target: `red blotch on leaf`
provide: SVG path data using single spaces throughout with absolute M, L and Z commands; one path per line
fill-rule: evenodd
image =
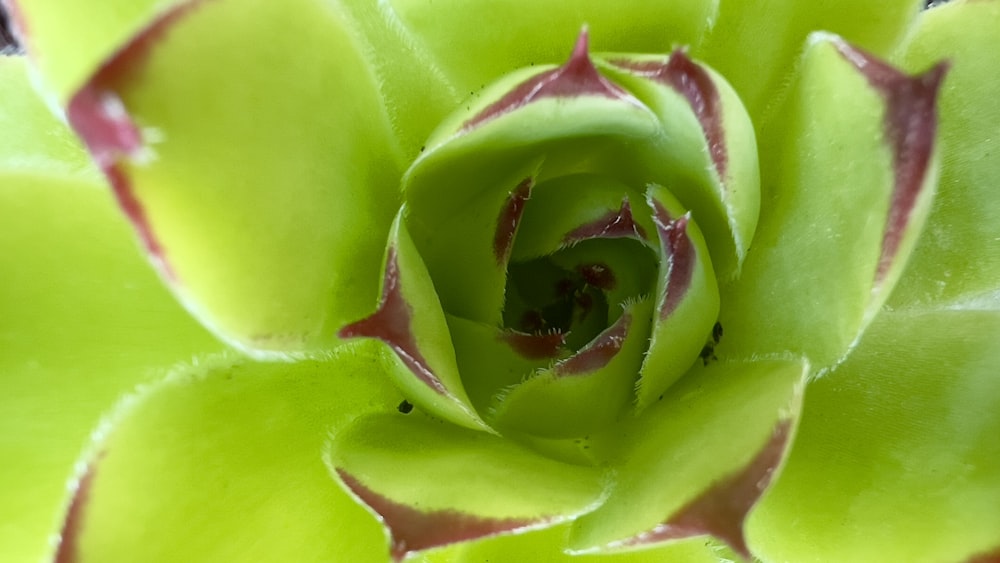
M 431 369 L 419 350 L 412 328 L 412 310 L 402 294 L 396 248 L 391 246 L 387 253 L 381 299 L 377 310 L 370 316 L 342 328 L 337 335 L 343 339 L 359 337 L 375 338 L 387 344 L 416 377 L 441 395 L 448 395 L 448 391 Z
M 84 473 L 80 478 L 66 514 L 60 534 L 60 541 L 55 557 L 55 563 L 72 563 L 77 560 L 79 550 L 78 539 L 83 530 L 84 512 L 89 499 L 90 490 L 95 473 L 95 468 L 93 463 L 86 468 Z
M 463 129 L 468 130 L 540 99 L 549 98 L 573 98 L 583 96 L 596 96 L 614 99 L 629 99 L 629 94 L 600 75 L 589 58 L 588 49 L 588 35 L 585 28 L 579 36 L 570 58 L 562 67 L 543 72 L 521 83 L 499 100 L 487 107 L 463 125 Z
M 156 239 L 139 199 L 135 194 L 120 162 L 124 158 L 138 156 L 144 145 L 141 132 L 126 108 L 119 94 L 129 80 L 140 73 L 153 47 L 163 40 L 173 26 L 199 4 L 201 0 L 191 0 L 168 10 L 142 31 L 100 67 L 97 72 L 69 99 L 66 114 L 69 124 L 83 141 L 94 160 L 106 175 L 123 210 L 135 227 L 146 249 L 169 279 L 175 279 L 166 261 L 162 247 Z
M 616 356 L 621 349 L 628 334 L 632 319 L 630 313 L 623 313 L 615 323 L 606 329 L 585 346 L 579 350 L 574 355 L 559 363 L 553 368 L 553 373 L 556 377 L 573 376 L 589 373 L 604 367 Z
M 563 243 L 569 245 L 586 239 L 601 238 L 634 238 L 640 240 L 647 240 L 647 235 L 642 226 L 635 222 L 629 201 L 626 197 L 617 211 L 612 210 L 596 220 L 580 226 L 564 236 Z
M 394 560 L 399 562 L 410 553 L 527 528 L 542 523 L 545 519 L 534 520 L 524 519 L 498 519 L 482 518 L 452 510 L 445 510 L 426 512 L 396 502 L 367 488 L 356 478 L 339 467 L 336 472 L 341 480 L 359 500 L 372 509 L 380 518 L 389 531 L 391 538 L 391 553 Z
M 143 146 L 141 133 L 126 110 L 119 96 L 111 90 L 99 87 L 92 83 L 85 86 L 75 94 L 69 102 L 67 109 L 67 119 L 72 127 L 84 142 L 95 162 L 106 172 L 122 157 L 138 155 Z
M 700 124 L 706 139 L 711 157 L 720 178 L 725 180 L 728 162 L 728 154 L 725 141 L 721 103 L 719 93 L 709 73 L 701 66 L 692 61 L 682 49 L 675 49 L 665 63 L 660 61 L 643 61 L 615 60 L 613 64 L 636 74 L 661 83 L 670 87 L 687 100 Z
M 541 359 L 548 359 L 557 357 L 565 350 L 566 334 L 557 332 L 538 334 L 531 334 L 510 330 L 500 332 L 499 338 L 524 358 L 536 360 Z
M 498 218 L 493 243 L 494 256 L 499 267 L 505 266 L 509 258 L 526 203 L 530 196 L 533 185 L 533 179 L 529 177 L 520 182 L 510 194 Z
M 769 484 L 787 446 L 791 427 L 791 421 L 780 421 L 773 430 L 771 438 L 747 466 L 734 474 L 716 483 L 681 509 L 666 521 L 649 531 L 623 542 L 623 545 L 634 546 L 709 534 L 725 542 L 734 550 L 749 559 L 750 554 L 743 531 L 744 520 Z
M 675 220 L 671 218 L 668 211 L 655 199 L 651 199 L 650 203 L 654 210 L 653 218 L 658 230 L 663 258 L 668 264 L 667 280 L 665 286 L 665 295 L 660 311 L 661 318 L 665 319 L 675 310 L 689 289 L 693 276 L 695 262 L 697 257 L 695 248 L 687 233 L 687 226 L 690 219 L 690 212 Z
M 942 61 L 921 75 L 910 76 L 880 60 L 873 55 L 843 42 L 837 42 L 836 46 L 841 55 L 854 66 L 885 99 L 887 105 L 883 127 L 893 153 L 894 184 L 888 219 L 883 237 L 881 253 L 876 274 L 876 284 L 881 283 L 893 263 L 913 209 L 922 190 L 933 150 L 937 125 L 936 101 L 940 86 L 949 67 L 948 63 Z
M 144 209 L 132 190 L 131 184 L 119 165 L 113 164 L 103 169 L 112 189 L 115 197 L 120 207 L 132 224 L 151 259 L 168 280 L 176 281 L 176 276 L 166 259 L 161 245 L 154 235 L 145 213 Z
M 123 104 L 119 93 L 131 79 L 140 74 L 154 46 L 166 38 L 173 26 L 200 4 L 202 0 L 190 0 L 166 11 L 131 39 L 125 46 L 106 61 L 69 101 L 67 109 L 67 118 L 71 126 L 83 140 L 98 165 L 105 169 L 122 157 L 135 156 L 143 145 L 140 132 Z

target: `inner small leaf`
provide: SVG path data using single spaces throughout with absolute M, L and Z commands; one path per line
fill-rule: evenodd
M 601 269 L 603 280 L 614 279 L 614 273 L 604 265 L 594 264 L 576 271 L 558 266 L 548 257 L 512 264 L 508 270 L 507 299 L 504 311 L 504 324 L 508 328 L 531 334 L 548 333 L 553 332 L 567 334 L 567 346 L 576 351 L 599 334 L 608 324 L 608 305 L 603 288 L 591 284 L 594 270 Z
M 590 239 L 561 250 L 549 256 L 510 263 L 508 273 L 503 321 L 506 328 L 530 334 L 558 333 L 565 335 L 565 344 L 571 351 L 579 350 L 620 317 L 623 305 L 649 293 L 655 285 L 656 260 L 651 252 L 639 241 L 628 239 Z

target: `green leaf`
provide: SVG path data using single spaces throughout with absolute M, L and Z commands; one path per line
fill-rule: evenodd
M 502 395 L 494 412 L 497 428 L 554 438 L 579 437 L 608 428 L 632 405 L 636 379 L 643 360 L 643 353 L 649 341 L 653 304 L 651 298 L 626 304 L 623 312 L 617 320 L 572 356 L 534 374 Z
M 302 361 L 295 363 L 251 363 L 222 356 L 174 372 L 168 379 L 125 401 L 95 447 L 70 512 L 77 519 L 65 529 L 60 549 L 74 561 L 193 561 L 275 560 L 373 561 L 386 560 L 378 523 L 338 487 L 323 464 L 322 451 L 329 432 L 343 426 L 362 413 L 394 410 L 402 397 L 377 374 L 386 368 L 370 345 L 350 345 L 336 349 L 327 361 Z
M 637 391 L 637 405 L 640 410 L 652 403 L 671 385 L 683 376 L 700 355 L 713 329 L 719 314 L 719 296 L 717 283 L 705 240 L 698 226 L 666 189 L 660 186 L 652 186 L 647 195 L 660 241 L 661 256 L 659 277 L 657 282 L 653 326 L 647 353 L 642 366 Z
M 99 172 L 91 163 L 81 144 L 63 122 L 51 112 L 29 83 L 27 61 L 24 57 L 0 56 L 0 99 L 3 103 L 0 107 L 0 131 L 5 132 L 0 137 L 0 174 L 11 175 L 34 175 L 50 178 L 65 178 L 71 181 L 100 186 L 103 182 Z
M 381 298 L 376 311 L 369 316 L 345 326 L 338 335 L 344 338 L 372 338 L 380 341 L 393 352 L 394 360 L 386 373 L 410 400 L 434 414 L 456 424 L 470 428 L 484 429 L 485 425 L 473 408 L 462 384 L 445 314 L 423 261 L 416 249 L 402 219 L 406 211 L 404 206 L 391 229 L 386 253 Z
M 996 405 L 1000 399 L 1000 379 L 996 378 L 1000 357 L 1000 313 L 996 310 L 961 310 L 885 313 L 877 318 L 846 362 L 809 387 L 799 433 L 783 474 L 749 522 L 750 544 L 763 560 L 818 561 L 965 561 L 975 554 L 995 549 L 1000 543 L 1000 418 Z
M 149 248 L 180 297 L 216 332 L 248 351 L 264 354 L 322 351 L 335 344 L 335 332 L 347 321 L 361 316 L 376 297 L 379 258 L 398 200 L 399 159 L 373 76 L 343 16 L 325 5 L 305 0 L 282 3 L 222 0 L 185 5 L 162 15 L 105 64 L 69 101 L 68 117 L 110 179 Z
M 740 280 L 723 288 L 721 321 L 726 333 L 718 349 L 720 356 L 752 357 L 756 354 L 789 352 L 808 357 L 818 370 L 829 366 L 846 352 L 887 298 L 914 244 L 930 206 L 937 177 L 935 95 L 945 68 L 939 65 L 918 76 L 908 76 L 830 35 L 815 34 L 802 64 L 802 73 L 786 115 L 786 133 L 779 156 L 770 157 L 764 177 L 771 187 L 765 195 L 758 232 Z
M 68 129 L 53 116 L 28 85 L 22 58 L 0 57 L 0 242 L 0 448 L 0 561 L 39 561 L 50 550 L 47 539 L 63 510 L 66 481 L 92 427 L 121 392 L 158 374 L 166 365 L 223 348 L 177 305 L 145 262 L 98 173 Z
M 709 240 L 715 267 L 721 279 L 729 280 L 738 274 L 757 225 L 760 203 L 760 186 L 757 147 L 752 124 L 737 94 L 725 79 L 713 70 L 689 58 L 683 50 L 676 49 L 668 56 L 608 55 L 609 64 L 601 67 L 653 111 L 659 119 L 662 131 L 648 142 L 659 165 L 646 164 L 656 172 L 645 180 L 662 184 L 694 214 Z
M 657 403 L 644 411 L 641 417 L 610 431 L 601 441 L 619 444 L 620 450 L 610 454 L 615 480 L 607 500 L 600 508 L 576 520 L 569 543 L 572 550 L 585 552 L 607 548 L 632 549 L 647 547 L 655 542 L 711 533 L 745 554 L 742 526 L 744 519 L 770 478 L 778 469 L 786 443 L 791 442 L 808 364 L 799 361 L 762 360 L 750 363 L 718 363 L 696 367 Z
M 408 211 L 407 222 L 434 281 L 434 286 L 447 312 L 466 318 L 499 326 L 505 298 L 505 285 L 511 245 L 516 238 L 521 215 L 533 190 L 534 166 L 516 168 L 502 177 L 493 178 L 492 189 L 485 189 L 478 197 L 450 216 L 437 216 L 434 223 L 420 221 L 417 214 Z M 439 193 L 437 197 L 446 198 L 447 193 Z
M 765 9 L 757 2 L 746 0 L 723 0 L 716 21 L 703 46 L 694 50 L 694 54 L 704 60 L 729 81 L 739 94 L 758 128 L 762 127 L 764 111 L 781 100 L 782 83 L 790 80 L 807 36 L 814 31 L 823 30 L 842 35 L 845 39 L 877 54 L 887 55 L 903 36 L 924 3 L 920 0 L 889 0 L 878 2 L 863 0 L 822 0 L 810 2 L 783 0 L 768 2 Z M 784 117 L 774 112 L 772 117 L 780 123 Z
M 646 243 L 652 248 L 655 240 L 653 222 L 641 203 L 642 191 L 605 176 L 596 174 L 573 174 L 550 179 L 534 189 L 517 231 L 517 239 L 512 250 L 511 261 L 525 261 L 546 256 L 590 238 L 630 238 Z
M 996 2 L 953 2 L 922 13 L 911 39 L 898 59 L 905 68 L 918 70 L 945 58 L 952 65 L 942 89 L 940 102 L 941 170 L 940 186 L 923 236 L 918 242 L 912 260 L 890 302 L 893 307 L 923 307 L 974 300 L 979 298 L 996 301 L 1000 284 L 1000 200 L 995 186 L 1000 175 L 1000 138 L 997 134 L 1000 111 L 995 101 L 1000 92 L 1000 76 L 993 70 L 1000 66 L 1000 5 Z
M 464 110 L 451 115 L 428 142 L 428 147 L 405 174 L 404 188 L 409 209 L 408 225 L 441 296 L 446 312 L 484 323 L 499 324 L 504 300 L 506 268 L 525 206 L 531 194 L 544 180 L 588 170 L 621 177 L 619 157 L 633 161 L 634 140 L 651 136 L 657 127 L 652 115 L 633 98 L 598 75 L 586 52 L 586 36 L 582 36 L 569 62 L 558 68 L 524 69 L 499 80 Z
M 416 415 L 393 414 L 363 417 L 333 436 L 329 457 L 330 470 L 339 477 L 346 490 L 368 506 L 384 525 L 394 558 L 448 544 L 527 529 L 551 526 L 591 509 L 603 494 L 604 479 L 600 470 L 553 461 L 503 438 L 460 428 Z
M 351 21 L 353 30 L 378 79 L 379 88 L 385 99 L 386 109 L 394 131 L 402 147 L 405 160 L 410 161 L 417 156 L 425 140 L 443 118 L 453 111 L 468 94 L 465 90 L 459 91 L 427 50 L 420 37 L 415 37 L 400 26 L 397 16 L 388 2 L 363 2 L 341 0 L 327 4 L 344 13 Z
M 494 399 L 506 389 L 521 382 L 524 378 L 538 370 L 548 367 L 555 358 L 566 357 L 565 336 L 557 333 L 533 334 L 501 329 L 453 316 L 447 316 L 448 328 L 455 351 L 459 372 L 467 376 L 462 380 L 470 399 L 478 412 L 487 413 L 494 405 Z
M 45 84 L 59 102 L 64 103 L 88 80 L 92 73 L 132 37 L 147 25 L 150 19 L 181 6 L 194 4 L 194 0 L 99 0 L 83 3 L 66 4 L 60 0 L 10 0 L 4 4 L 11 11 L 13 21 L 32 61 L 36 66 Z
M 579 0 L 570 8 L 558 0 L 546 0 L 528 3 L 516 0 L 498 0 L 486 4 L 457 1 L 391 0 L 385 7 L 401 33 L 428 52 L 440 70 L 463 93 L 480 89 L 500 76 L 522 67 L 555 63 L 564 59 L 566 51 L 585 25 L 593 32 L 595 50 L 604 51 L 666 53 L 676 44 L 697 44 L 715 12 L 719 0 L 660 0 L 610 4 L 601 0 Z

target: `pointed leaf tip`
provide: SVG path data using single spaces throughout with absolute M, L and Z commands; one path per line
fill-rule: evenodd
M 389 370 L 374 370 L 371 375 L 376 378 L 389 376 L 409 401 L 424 411 L 464 427 L 481 430 L 487 429 L 469 401 L 456 362 L 454 343 L 434 285 L 402 219 L 408 209 L 404 206 L 397 214 L 385 253 L 379 302 L 373 313 L 340 329 L 337 334 L 341 338 L 369 338 L 379 341 L 391 355 Z
M 368 317 L 350 324 L 340 329 L 338 336 L 343 339 L 362 337 L 374 338 L 382 341 L 390 347 L 415 376 L 440 395 L 448 395 L 448 391 L 440 380 L 432 371 L 418 348 L 415 336 L 412 330 L 412 312 L 402 293 L 396 247 L 390 246 L 387 253 L 381 300 L 376 311 Z
M 751 462 L 739 471 L 713 485 L 663 523 L 651 530 L 621 543 L 621 547 L 630 547 L 709 534 L 723 541 L 747 560 L 751 557 L 744 531 L 744 521 L 771 481 L 774 471 L 780 463 L 789 442 L 791 430 L 791 420 L 783 420 L 776 425 L 770 439 Z
M 930 168 L 936 138 L 937 122 L 937 96 L 950 64 L 944 61 L 938 63 L 922 74 L 910 76 L 863 50 L 838 40 L 835 45 L 840 54 L 853 65 L 887 101 L 883 127 L 892 151 L 894 182 L 888 219 L 883 237 L 881 254 L 876 273 L 876 286 L 880 285 L 885 279 L 896 257 L 912 213 L 917 205 L 917 200 L 926 185 L 925 179 Z
M 655 542 L 709 533 L 733 544 L 734 549 L 740 549 L 743 543 L 743 521 L 757 502 L 783 457 L 801 405 L 802 387 L 809 368 L 804 361 L 766 360 L 750 362 L 720 362 L 693 369 L 640 416 L 620 426 L 616 439 L 621 448 L 614 463 L 615 483 L 606 501 L 598 509 L 575 520 L 569 540 L 574 553 L 643 549 Z
M 127 44 L 101 66 L 90 78 L 70 99 L 67 105 L 67 118 L 71 126 L 83 140 L 94 159 L 102 167 L 106 167 L 123 157 L 137 157 L 143 147 L 142 135 L 121 101 L 118 91 L 141 71 L 154 46 L 165 38 L 173 26 L 179 22 L 204 0 L 187 0 L 165 12 L 132 38 Z
M 135 195 L 126 171 L 120 161 L 124 159 L 140 159 L 146 146 L 141 132 L 117 92 L 140 72 L 155 44 L 163 40 L 173 26 L 204 0 L 188 0 L 168 10 L 136 35 L 121 49 L 101 66 L 69 100 L 66 109 L 67 121 L 84 143 L 94 161 L 103 171 L 122 210 L 132 223 L 149 256 L 167 279 L 176 282 L 176 276 L 166 261 L 162 245 L 156 238 L 143 206 Z
M 626 196 L 622 201 L 620 208 L 616 211 L 611 209 L 603 216 L 593 221 L 580 226 L 565 235 L 563 239 L 563 245 L 571 245 L 580 241 L 593 238 L 635 238 L 642 241 L 648 240 L 646 230 L 635 221 L 629 200 Z
M 712 78 L 706 70 L 688 57 L 684 49 L 677 48 L 672 52 L 666 63 L 659 61 L 643 61 L 615 60 L 613 64 L 641 76 L 668 86 L 685 98 L 693 111 L 704 133 L 712 160 L 720 178 L 726 179 L 728 157 L 722 120 L 722 107 L 719 93 Z
M 326 462 L 331 474 L 343 488 L 380 520 L 394 557 L 399 560 L 408 554 L 450 544 L 559 524 L 590 510 L 603 498 L 605 483 L 603 472 L 595 468 L 569 464 L 551 459 L 512 441 L 498 436 L 442 424 L 432 418 L 384 413 L 355 419 L 350 426 L 332 435 Z
M 70 101 L 67 108 L 67 119 L 72 127 L 84 142 L 96 163 L 104 168 L 114 164 L 121 156 L 138 156 L 143 144 L 140 131 L 126 110 L 120 98 L 111 91 L 98 86 L 96 82 L 92 82 L 77 92 Z
M 660 312 L 660 319 L 666 319 L 675 310 L 687 292 L 693 278 L 695 262 L 697 258 L 695 248 L 686 230 L 691 217 L 690 211 L 677 219 L 672 218 L 662 203 L 651 195 L 648 202 L 653 209 L 653 216 L 659 236 L 663 255 L 668 264 L 668 270 Z
M 574 355 L 564 361 L 557 363 L 553 370 L 553 374 L 557 377 L 580 375 L 590 373 L 603 368 L 609 364 L 621 350 L 629 333 L 632 322 L 632 315 L 626 311 L 615 323 L 605 330 Z
M 629 94 L 603 77 L 597 70 L 590 58 L 588 50 L 588 33 L 585 27 L 580 33 L 569 60 L 560 67 L 539 74 L 521 83 L 498 101 L 488 106 L 465 123 L 462 129 L 467 131 L 495 118 L 541 99 L 548 98 L 572 98 L 582 96 L 595 96 L 613 99 L 631 99 Z
M 391 555 L 394 561 L 400 562 L 410 553 L 522 529 L 539 523 L 527 519 L 513 518 L 498 519 L 477 517 L 452 510 L 442 510 L 425 512 L 392 500 L 366 487 L 354 476 L 339 467 L 335 473 L 354 496 L 372 510 L 386 527 L 390 537 Z

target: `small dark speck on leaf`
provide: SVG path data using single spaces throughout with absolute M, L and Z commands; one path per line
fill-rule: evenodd
M 406 400 L 403 400 L 397 407 L 398 411 L 403 414 L 409 414 L 413 409 L 413 405 Z
M 717 360 L 714 350 L 719 343 L 723 335 L 723 328 L 720 322 L 716 322 L 714 325 L 712 330 L 711 341 L 705 344 L 699 356 L 703 360 L 703 365 L 707 365 L 712 361 Z
M 703 365 L 707 366 L 711 362 L 718 359 L 714 353 L 714 346 L 710 344 L 706 344 L 703 348 L 700 354 L 700 358 L 703 360 Z

